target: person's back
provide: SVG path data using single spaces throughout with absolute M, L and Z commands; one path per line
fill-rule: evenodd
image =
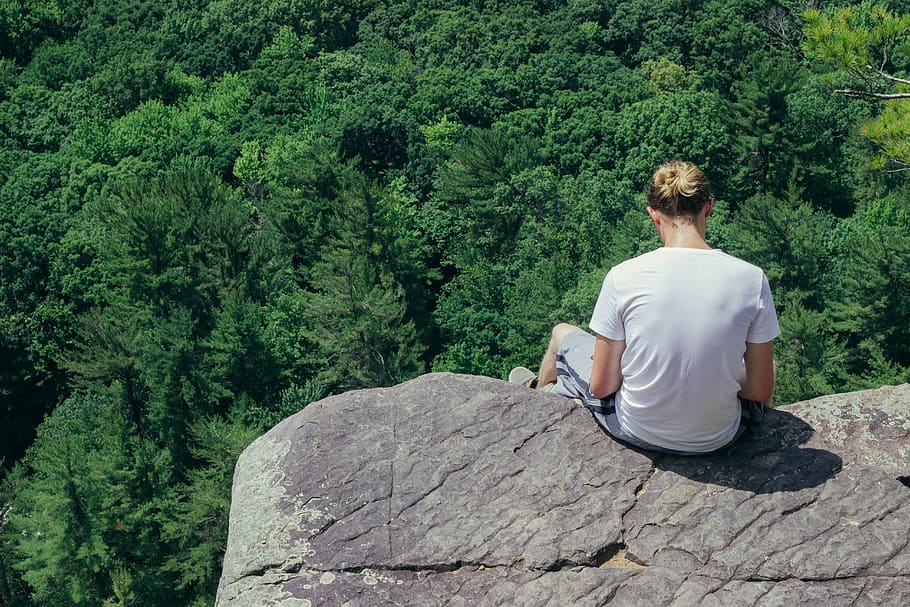
M 732 440 L 740 424 L 740 409 L 737 397 L 743 372 L 743 357 L 746 341 L 763 342 L 776 337 L 776 326 L 767 326 L 768 316 L 759 313 L 771 300 L 761 269 L 717 250 L 666 246 L 613 267 L 604 283 L 602 297 L 590 322 L 595 333 L 617 340 L 624 339 L 626 346 L 622 356 L 622 384 L 617 395 L 619 422 L 636 436 L 649 443 L 671 449 L 690 452 L 704 452 L 720 448 Z

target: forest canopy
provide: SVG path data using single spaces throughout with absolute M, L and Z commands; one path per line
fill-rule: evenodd
M 318 398 L 352 389 L 392 385 L 431 370 L 504 377 L 513 365 L 535 366 L 555 321 L 586 325 L 603 277 L 611 265 L 659 245 L 644 209 L 644 184 L 655 165 L 673 156 L 694 162 L 708 173 L 717 202 L 708 233 L 711 244 L 763 267 L 769 277 L 783 332 L 777 343 L 777 405 L 826 394 L 908 381 L 910 374 L 910 87 L 910 30 L 900 2 L 833 3 L 820 9 L 795 0 L 536 1 L 234 0 L 0 0 L 0 588 L 0 606 L 211 605 L 225 545 L 232 465 L 240 451 L 267 428 Z

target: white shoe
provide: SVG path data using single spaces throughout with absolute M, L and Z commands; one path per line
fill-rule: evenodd
M 536 382 L 536 375 L 528 369 L 524 367 L 516 367 L 511 370 L 508 377 L 508 383 L 524 385 L 527 387 L 532 387 Z

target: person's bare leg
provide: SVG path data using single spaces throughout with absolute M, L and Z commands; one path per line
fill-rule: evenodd
M 551 330 L 551 338 L 546 351 L 540 364 L 537 380 L 537 389 L 541 389 L 545 386 L 556 381 L 557 377 L 556 361 L 556 357 L 563 340 L 570 332 L 581 330 L 577 327 L 567 323 L 559 323 Z

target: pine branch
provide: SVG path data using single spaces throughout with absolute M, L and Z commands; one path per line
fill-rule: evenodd
M 876 74 L 880 78 L 893 82 L 910 85 L 910 80 L 894 76 L 883 71 L 883 69 L 876 68 L 868 63 L 865 67 L 869 70 Z
M 910 171 L 910 162 L 905 161 L 895 158 L 889 158 L 895 165 L 899 165 L 895 168 L 885 169 L 884 172 L 889 173 L 897 173 L 906 171 Z
M 858 98 L 870 98 L 888 100 L 910 98 L 910 92 L 904 93 L 879 93 L 868 91 L 863 91 L 852 89 L 834 89 L 833 92 L 849 97 Z

